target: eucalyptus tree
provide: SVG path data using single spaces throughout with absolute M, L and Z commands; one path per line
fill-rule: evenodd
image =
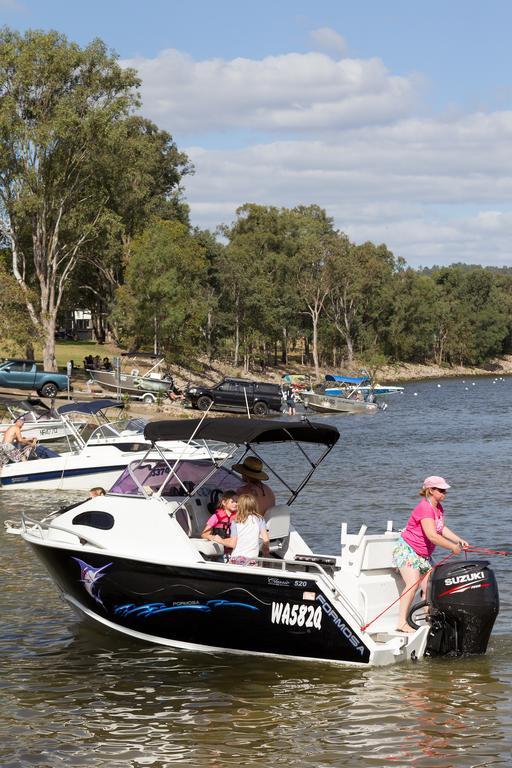
M 33 342 L 35 339 L 30 320 L 27 315 L 26 311 L 24 294 L 14 278 L 6 268 L 3 253 L 0 257 L 0 284 L 3 288 L 0 292 L 0 328 L 1 350 L 2 355 L 10 356 L 20 354 L 20 350 L 24 349 L 25 356 L 31 357 L 33 353 L 32 343 L 27 343 L 28 338 Z
M 122 68 L 100 40 L 96 40 L 82 49 L 57 32 L 28 31 L 25 35 L 5 28 L 0 31 L 0 233 L 12 256 L 11 270 L 23 294 L 32 325 L 44 338 L 43 357 L 46 368 L 55 368 L 54 335 L 57 314 L 71 275 L 102 232 L 121 223 L 127 232 L 138 229 L 137 219 L 147 212 L 143 204 L 138 211 L 137 204 L 156 186 L 160 190 L 177 184 L 186 161 L 169 146 L 169 141 L 163 134 L 145 145 L 153 147 L 153 157 L 173 153 L 175 177 L 171 178 L 173 162 L 154 180 L 155 162 L 144 171 L 149 152 L 139 156 L 141 136 L 148 136 L 154 129 L 132 117 L 132 112 L 139 104 L 137 92 L 139 81 L 134 70 Z
M 492 273 L 481 268 L 463 269 L 458 266 L 439 270 L 435 278 L 443 293 L 444 301 L 448 304 L 450 319 L 444 351 L 449 362 L 465 365 L 476 365 L 500 353 L 509 328 L 509 318 L 507 308 L 500 304 L 496 278 Z
M 197 349 L 197 345 L 201 343 L 201 329 L 205 321 L 206 309 L 202 291 L 206 282 L 208 267 L 204 247 L 182 222 L 156 220 L 133 243 L 127 265 L 124 284 L 118 289 L 113 314 L 124 344 L 136 349 L 151 344 L 157 353 L 163 353 L 175 360 L 182 360 Z
M 97 186 L 96 195 L 107 194 L 107 207 L 95 234 L 82 248 L 81 259 L 68 287 L 68 293 L 86 299 L 98 340 L 104 338 L 107 322 L 116 337 L 116 329 L 110 321 L 109 314 L 116 290 L 124 281 L 124 266 L 129 256 L 131 242 L 153 218 L 181 221 L 184 225 L 189 226 L 189 208 L 182 200 L 181 179 L 193 170 L 186 155 L 178 150 L 170 134 L 159 129 L 148 120 L 138 116 L 131 116 L 115 124 L 95 158 L 94 182 Z
M 438 327 L 436 318 L 440 310 L 435 282 L 430 275 L 422 274 L 410 268 L 395 275 L 393 281 L 393 294 L 391 318 L 383 334 L 383 345 L 385 352 L 395 360 L 423 363 L 431 359 L 434 351 L 433 342 Z
M 269 342 L 279 334 L 282 328 L 288 325 L 289 309 L 286 299 L 285 283 L 286 277 L 285 261 L 286 231 L 285 212 L 280 209 L 252 204 L 246 204 L 237 210 L 237 218 L 230 227 L 221 227 L 220 232 L 228 241 L 222 260 L 222 273 L 225 277 L 225 282 L 221 287 L 221 303 L 225 314 L 232 313 L 234 333 L 234 364 L 238 365 L 242 348 L 244 352 L 244 364 L 246 368 L 256 346 L 260 346 L 267 350 Z
M 319 378 L 319 360 L 318 339 L 319 323 L 324 311 L 326 301 L 332 289 L 331 272 L 330 265 L 336 257 L 340 243 L 340 234 L 334 230 L 332 221 L 320 206 L 312 205 L 293 208 L 295 252 L 290 257 L 291 277 L 296 287 L 298 298 L 302 306 L 301 311 L 311 319 L 312 354 L 316 380 Z

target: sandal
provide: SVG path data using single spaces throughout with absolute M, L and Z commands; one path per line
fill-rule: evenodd
M 405 623 L 401 625 L 402 626 L 396 628 L 396 631 L 404 633 L 414 633 L 416 630 L 412 627 L 406 622 Z

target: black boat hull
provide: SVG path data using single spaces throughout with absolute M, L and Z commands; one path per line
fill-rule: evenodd
M 300 578 L 268 569 L 257 572 L 249 568 L 242 570 L 229 566 L 214 568 L 157 564 L 71 549 L 65 549 L 29 542 L 68 601 L 85 615 L 108 627 L 144 640 L 169 645 L 227 650 L 361 664 L 370 663 L 370 652 L 355 629 L 354 622 L 341 615 L 316 580 L 306 573 Z

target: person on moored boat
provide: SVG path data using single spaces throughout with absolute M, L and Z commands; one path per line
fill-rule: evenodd
M 22 429 L 25 422 L 24 416 L 20 415 L 6 430 L 3 436 L 2 447 L 4 456 L 13 462 L 23 461 L 27 460 L 31 450 L 36 444 L 38 440 L 24 437 L 22 434 Z
M 408 633 L 416 631 L 408 623 L 407 618 L 416 591 L 413 587 L 424 577 L 421 583 L 421 590 L 425 591 L 427 576 L 433 566 L 432 554 L 437 544 L 457 555 L 469 546 L 468 542 L 452 531 L 445 525 L 443 508 L 441 501 L 445 499 L 447 491 L 450 487 L 444 478 L 437 476 L 429 476 L 425 480 L 419 493 L 422 499 L 412 512 L 405 528 L 401 533 L 393 552 L 393 561 L 405 582 L 404 588 L 401 594 L 399 616 L 397 630 Z

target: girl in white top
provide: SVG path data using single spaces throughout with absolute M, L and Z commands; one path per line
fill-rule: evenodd
M 260 547 L 259 542 L 261 537 L 263 542 L 262 551 L 263 557 L 268 556 L 269 550 L 269 538 L 264 519 L 262 518 L 256 498 L 249 494 L 243 494 L 238 497 L 237 504 L 237 511 L 235 520 L 231 525 L 231 536 L 222 542 L 225 546 L 234 548 L 229 561 L 234 564 L 242 565 L 251 564 L 258 556 Z

